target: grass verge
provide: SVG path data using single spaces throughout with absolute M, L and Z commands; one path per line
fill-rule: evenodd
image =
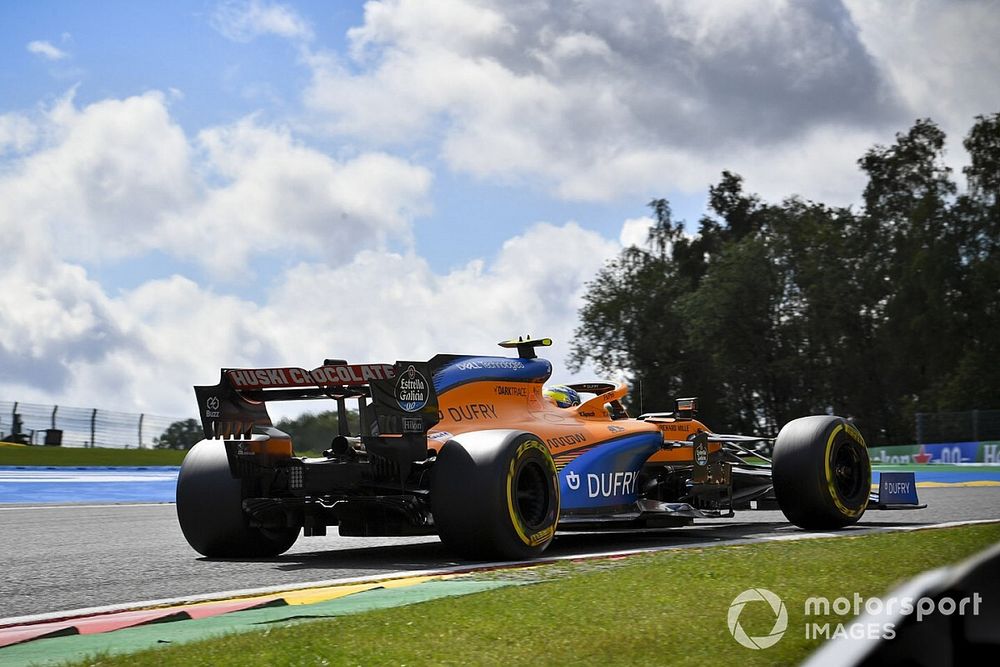
M 30 446 L 0 442 L 0 465 L 13 466 L 169 466 L 180 466 L 188 450 L 154 449 L 95 448 Z M 296 456 L 318 457 L 322 455 L 314 452 L 295 452 Z
M 0 442 L 0 465 L 15 466 L 179 466 L 186 452 L 181 450 L 157 449 L 128 449 L 57 447 L 13 445 Z
M 801 661 L 822 642 L 805 637 L 805 622 L 849 623 L 851 616 L 805 617 L 804 604 L 807 597 L 869 597 L 883 595 L 900 582 L 926 570 L 958 561 L 1000 540 L 1000 524 L 912 532 L 726 547 L 693 548 L 619 559 L 553 564 L 480 576 L 528 578 L 537 585 L 512 587 L 456 598 L 290 626 L 117 657 L 100 656 L 77 664 L 99 665 L 196 665 L 547 664 L 657 665 L 662 664 L 792 664 Z M 759 586 L 781 596 L 788 610 L 788 629 L 781 641 L 766 650 L 747 650 L 734 641 L 727 628 L 727 612 L 732 601 L 741 591 Z M 739 620 L 750 636 L 769 634 L 774 618 L 765 604 L 751 603 Z

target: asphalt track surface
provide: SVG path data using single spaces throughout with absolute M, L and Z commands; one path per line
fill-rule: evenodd
M 0 506 L 0 619 L 149 600 L 352 577 L 371 577 L 393 572 L 417 571 L 470 563 L 452 558 L 434 537 L 402 538 L 344 538 L 334 535 L 301 539 L 282 557 L 264 560 L 207 560 L 190 549 L 177 526 L 174 504 L 118 505 Z M 634 533 L 560 534 L 545 555 L 564 556 L 663 546 L 705 546 L 726 540 L 798 533 L 777 511 L 745 511 L 733 519 L 702 520 L 689 527 Z M 1000 487 L 921 488 L 921 499 L 929 508 L 916 511 L 868 512 L 858 526 L 864 528 L 935 524 L 967 520 L 1000 519 Z

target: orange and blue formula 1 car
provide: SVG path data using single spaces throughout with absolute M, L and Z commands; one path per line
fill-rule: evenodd
M 315 369 L 289 368 L 224 369 L 218 385 L 195 387 L 206 437 L 189 452 L 179 473 L 176 508 L 184 536 L 195 550 L 208 557 L 270 556 L 285 552 L 299 536 L 325 535 L 328 526 L 337 526 L 342 536 L 437 535 L 455 552 L 471 558 L 527 559 L 543 553 L 558 531 L 644 528 L 683 525 L 704 517 L 729 517 L 736 509 L 780 508 L 791 522 L 805 529 L 837 529 L 857 522 L 866 509 L 918 508 L 913 474 L 883 479 L 878 493 L 871 493 L 871 469 L 864 439 L 851 422 L 836 416 L 807 416 L 786 424 L 773 442 L 773 461 L 750 449 L 765 437 L 715 434 L 696 417 L 697 399 L 676 399 L 676 411 L 630 417 L 622 403 L 627 386 L 595 381 L 545 389 L 552 364 L 536 356 L 536 347 L 550 345 L 550 339 L 518 340 L 499 344 L 517 350 L 517 357 L 438 355 L 429 360 L 357 365 L 334 359 Z M 272 426 L 266 402 L 326 398 L 336 403 L 340 426 L 323 458 L 295 457 L 290 437 Z M 347 401 L 356 401 L 362 433 L 349 433 Z

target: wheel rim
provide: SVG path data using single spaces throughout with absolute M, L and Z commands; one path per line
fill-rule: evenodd
M 526 461 L 520 467 L 517 473 L 515 484 L 515 506 L 519 516 L 529 529 L 540 527 L 545 521 L 549 513 L 550 495 L 549 487 L 544 470 L 540 464 L 534 461 Z
M 844 441 L 837 447 L 832 456 L 833 460 L 831 466 L 834 486 L 838 494 L 845 500 L 853 502 L 867 493 L 870 480 L 865 478 L 865 466 L 862 460 L 863 452 L 859 452 L 853 441 Z

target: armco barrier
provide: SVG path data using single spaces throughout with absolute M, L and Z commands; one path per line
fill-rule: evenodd
M 987 442 L 960 442 L 882 447 L 869 447 L 869 455 L 872 462 L 876 464 L 975 463 L 1000 464 L 1000 441 L 991 441 Z

